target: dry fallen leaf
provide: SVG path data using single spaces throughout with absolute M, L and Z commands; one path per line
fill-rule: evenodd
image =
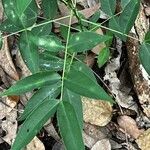
M 17 131 L 17 112 L 14 110 L 11 111 L 11 112 L 6 115 L 6 119 L 2 121 L 1 125 L 3 130 L 7 133 L 6 134 L 4 137 L 1 137 L 4 141 L 11 145 L 13 140 L 15 139 Z
M 92 148 L 92 147 L 97 141 L 97 139 L 95 139 L 89 135 L 87 133 L 83 132 L 83 137 L 84 143 L 88 148 Z
M 2 50 L 1 48 L 0 55 L 0 64 L 5 72 L 13 79 L 15 80 L 19 80 L 19 76 L 17 72 L 13 62 L 10 54 L 8 45 L 7 38 L 4 38 L 3 43 Z
M 94 13 L 95 15 L 95 12 L 99 10 L 100 6 L 101 5 L 97 4 L 96 5 L 90 8 L 87 8 L 80 11 L 78 12 L 80 13 L 87 19 L 93 15 Z M 61 17 L 70 15 L 70 10 L 66 7 L 68 6 L 66 6 L 62 3 L 60 3 L 59 6 L 59 8 L 61 16 L 58 17 Z M 61 23 L 68 25 L 69 23 L 69 16 L 68 18 L 60 20 L 58 22 L 59 24 L 55 24 L 54 24 L 57 29 L 60 25 L 59 25 Z M 77 18 L 75 16 L 73 17 L 72 18 L 71 24 L 74 24 L 78 22 Z
M 93 67 L 95 61 L 95 57 L 96 55 L 92 53 L 90 54 L 88 54 L 85 59 L 84 61 L 87 66 L 91 68 Z
M 97 142 L 96 143 L 92 148 L 91 150 L 111 150 L 111 146 L 109 140 L 107 139 L 103 139 Z
M 47 131 L 48 135 L 52 137 L 56 140 L 59 141 L 60 139 L 59 135 L 58 134 L 55 129 L 55 128 L 51 122 L 49 123 L 45 125 L 44 124 L 44 129 Z
M 36 137 L 34 137 L 34 139 L 26 146 L 25 150 L 45 150 L 45 148 L 42 142 Z
M 141 150 L 150 150 L 150 127 L 149 129 L 145 131 L 140 135 L 136 141 L 136 142 Z
M 138 128 L 138 127 L 135 121 L 135 120 L 128 116 L 119 116 L 117 119 L 117 121 L 120 127 L 121 128 L 128 134 L 134 138 L 137 139 L 139 135 L 144 131 L 139 129 Z
M 84 121 L 92 124 L 100 126 L 104 126 L 111 120 L 112 112 L 112 107 L 110 103 L 108 102 L 107 102 L 100 100 L 96 100 L 84 97 L 82 97 L 83 109 L 83 113 Z
M 29 69 L 27 67 L 24 61 L 23 60 L 21 55 L 19 51 L 18 52 L 16 55 L 16 64 L 21 70 L 21 78 L 31 75 L 31 73 Z

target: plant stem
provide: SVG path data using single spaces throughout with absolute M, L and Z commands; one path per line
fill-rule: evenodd
M 73 11 L 71 9 L 70 16 L 69 25 L 68 29 L 67 38 L 65 49 L 64 63 L 63 68 L 62 79 L 61 92 L 60 101 L 62 101 L 63 97 L 64 85 L 64 81 L 66 68 L 67 56 L 68 46 L 70 34 L 71 26 L 71 20 L 73 15 Z

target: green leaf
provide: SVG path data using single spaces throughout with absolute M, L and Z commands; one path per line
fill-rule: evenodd
M 16 11 L 17 11 L 17 10 L 15 6 L 16 5 L 16 1 L 14 0 L 2 0 L 2 2 L 5 14 L 6 14 L 8 20 L 10 20 L 17 26 L 21 26 L 20 21 L 19 23 L 19 18 Z
M 44 17 L 48 19 L 52 19 L 56 16 L 58 8 L 57 0 L 42 0 L 42 6 L 41 4 L 44 13 Z
M 109 26 L 113 31 L 110 32 L 116 35 L 116 36 L 122 39 L 124 39 L 124 36 L 121 34 L 120 34 L 116 32 L 121 32 L 122 33 L 120 29 L 119 19 L 117 16 L 113 17 L 112 17 L 109 22 Z
M 43 70 L 59 71 L 63 69 L 64 60 L 56 56 L 50 54 L 49 52 L 45 51 L 45 52 L 40 54 L 40 69 Z
M 60 33 L 62 37 L 66 40 L 67 40 L 68 31 L 68 27 L 67 27 L 63 25 L 60 26 L 60 30 L 61 32 Z
M 71 52 L 81 52 L 89 50 L 96 46 L 96 45 L 100 43 L 105 42 L 111 39 L 112 37 L 104 35 L 100 35 L 96 33 L 92 32 L 82 32 L 78 33 L 72 34 L 69 40 L 68 49 Z
M 81 68 L 83 67 L 71 67 L 71 68 L 65 79 L 64 85 L 70 90 L 74 92 L 83 96 L 85 96 L 91 98 L 99 99 L 104 100 L 111 102 L 113 102 L 112 98 L 105 92 L 103 88 L 98 85 L 96 81 L 91 78 L 91 72 L 87 73 L 89 72 L 83 72 L 85 71 Z
M 64 49 L 64 45 L 63 47 L 61 40 L 60 42 L 60 39 L 55 36 L 51 35 L 46 35 L 48 36 L 34 36 L 32 39 L 32 43 L 33 41 L 36 46 L 37 44 L 37 46 L 47 50 L 47 51 L 56 52 L 60 51 Z
M 60 76 L 56 73 L 48 72 L 48 71 L 46 72 L 40 72 L 32 75 L 20 80 L 13 85 L 7 90 L 1 93 L 0 92 L 0 96 L 9 95 L 20 95 L 36 88 L 40 88 L 40 87 L 56 83 L 60 80 Z
M 126 5 L 131 1 L 129 0 L 121 0 L 121 5 L 123 10 L 124 9 Z
M 97 59 L 98 63 L 98 66 L 101 67 L 109 60 L 110 52 L 109 48 L 105 47 L 106 48 L 103 48 L 100 52 L 98 56 L 98 61 Z
M 107 15 L 112 16 L 114 15 L 116 8 L 116 0 L 100 0 L 101 6 L 102 11 L 106 13 Z
M 4 32 L 8 32 L 13 33 L 21 30 L 22 28 L 17 26 L 14 24 L 13 23 L 11 20 L 7 19 L 5 21 L 0 24 L 0 30 Z
M 91 68 L 90 68 L 84 63 L 79 61 L 75 61 L 75 63 L 74 61 L 72 66 L 75 70 L 77 68 L 81 70 L 83 71 L 81 72 L 84 72 L 85 74 L 89 74 L 88 75 L 91 79 L 92 80 L 96 83 L 97 83 L 96 79 L 93 73 Z
M 16 3 L 17 11 L 20 16 L 23 15 L 24 11 L 28 8 L 26 7 L 30 7 L 28 6 L 32 3 L 30 2 L 34 0 L 16 0 Z
M 32 43 L 34 42 L 31 41 L 31 39 L 33 36 L 33 34 L 31 32 L 25 31 L 21 34 L 19 42 L 19 45 L 20 51 L 24 61 L 32 73 L 35 73 L 39 71 L 39 56 L 38 47 Z
M 24 28 L 28 27 L 32 25 L 36 22 L 37 16 L 37 9 L 38 11 L 37 6 L 35 0 L 26 1 L 16 0 L 17 1 L 11 0 L 2 0 L 3 5 L 5 13 L 7 17 L 7 19 L 11 21 L 16 26 L 23 29 Z M 24 5 L 27 4 L 26 6 Z
M 56 111 L 59 101 L 55 100 L 56 99 L 51 99 L 47 98 L 41 103 L 39 107 L 38 107 L 34 110 L 32 112 L 27 118 L 21 127 L 18 133 L 14 143 L 13 144 L 11 150 L 19 150 L 26 146 L 33 138 L 38 132 L 46 122 L 49 118 L 51 118 Z
M 148 31 L 145 36 L 144 42 L 150 44 L 150 31 Z
M 141 62 L 148 74 L 150 75 L 150 44 L 144 43 L 140 46 L 140 49 L 139 54 Z
M 32 30 L 31 32 L 36 36 L 45 36 L 50 34 L 51 32 L 52 27 L 52 23 L 45 24 L 40 26 L 38 26 L 40 24 L 44 23 L 48 20 L 44 21 L 42 21 L 38 24 L 37 24 L 37 28 L 36 25 Z
M 121 14 L 120 13 L 119 19 L 119 23 L 121 32 L 126 33 L 124 34 L 128 34 L 134 24 L 135 21 L 139 11 L 140 5 L 140 0 L 130 0 L 130 1 L 126 6 Z
M 70 103 L 63 101 L 59 104 L 57 111 L 57 118 L 60 131 L 60 133 L 61 135 L 66 148 L 66 150 L 85 150 L 84 145 L 82 137 L 82 132 L 80 127 L 78 121 L 76 114 L 73 107 L 72 107 Z
M 37 18 L 38 8 L 36 4 L 36 1 L 35 0 L 31 0 L 30 5 L 29 2 L 25 9 L 23 10 L 19 9 L 18 12 L 19 18 L 24 28 L 30 27 L 31 26 L 36 22 Z M 19 8 L 21 4 L 20 4 L 18 6 Z M 21 0 L 19 0 L 20 2 L 21 3 Z
M 95 23 L 99 20 L 100 16 L 100 11 L 98 9 L 98 11 L 94 13 L 94 15 L 90 18 L 89 19 L 90 22 L 94 22 Z M 98 28 L 98 27 L 92 24 L 89 24 L 88 30 L 89 29 L 90 30 L 94 28 Z
M 82 104 L 81 97 L 77 94 L 71 91 L 66 88 L 64 88 L 64 91 L 63 100 L 69 102 L 72 106 L 74 108 L 79 124 L 82 131 L 83 128 L 83 115 Z
M 25 109 L 23 113 L 19 118 L 19 120 L 23 120 L 29 116 L 33 110 L 34 110 L 41 105 L 41 104 L 47 97 L 50 98 L 55 98 L 59 95 L 60 91 L 61 82 L 59 82 L 53 85 L 43 87 L 36 92 L 30 99 L 27 103 L 25 107 Z

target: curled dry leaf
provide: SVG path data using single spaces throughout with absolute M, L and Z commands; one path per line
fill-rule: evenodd
M 19 50 L 16 56 L 16 64 L 21 70 L 21 77 L 25 77 L 31 75 L 31 72 L 30 71 L 25 64 L 25 63 L 22 58 L 20 53 Z
M 111 146 L 109 140 L 107 139 L 103 139 L 97 142 L 96 143 L 92 148 L 91 150 L 99 150 L 97 149 L 104 150 L 111 150 Z
M 111 119 L 112 113 L 112 107 L 110 103 L 108 102 L 103 101 L 99 100 L 89 99 L 91 98 L 82 97 L 83 109 L 83 113 L 84 121 L 95 125 L 102 126 L 106 126 L 104 125 L 108 124 Z
M 130 95 L 129 94 L 127 90 L 123 91 L 122 90 L 122 86 L 125 88 L 125 85 L 123 85 L 122 84 L 120 80 L 118 79 L 118 75 L 116 71 L 117 70 L 119 70 L 121 63 L 120 65 L 120 60 L 122 52 L 122 42 L 118 37 L 116 40 L 116 49 L 118 53 L 118 56 L 116 58 L 110 59 L 112 60 L 108 63 L 107 64 L 105 68 L 105 72 L 104 81 L 109 81 L 109 87 L 111 91 L 115 96 L 115 99 L 119 105 L 125 108 L 128 108 L 137 112 L 138 112 L 138 108 L 137 105 L 133 99 L 134 98 Z
M 4 38 L 3 43 L 2 50 L 1 48 L 0 55 L 0 64 L 3 69 L 11 78 L 15 80 L 19 80 L 19 76 L 17 72 L 13 62 L 10 54 L 8 45 L 7 38 Z
M 36 137 L 34 137 L 34 139 L 26 146 L 25 150 L 45 150 L 45 148 L 42 142 Z
M 92 54 L 88 54 L 85 59 L 84 61 L 86 65 L 90 67 L 91 69 L 93 67 L 95 59 L 95 54 L 91 53 Z
M 147 15 L 149 18 L 150 14 L 150 7 L 149 7 L 145 8 L 146 17 Z
M 89 135 L 91 137 L 97 140 L 97 141 L 103 139 L 107 137 L 108 133 L 108 132 L 111 133 L 108 131 L 106 127 L 101 127 L 93 125 L 88 123 L 84 123 L 84 129 L 85 133 Z
M 89 135 L 84 132 L 83 133 L 83 137 L 84 143 L 88 148 L 92 148 L 92 147 L 97 141 L 97 139 L 95 139 Z
M 145 14 L 145 10 L 143 6 L 144 5 L 141 5 L 139 13 L 135 22 L 135 27 L 137 34 L 138 32 L 138 36 L 141 42 L 142 41 L 143 41 L 145 36 L 145 32 L 146 34 L 149 29 L 149 21 L 146 16 Z
M 134 138 L 137 139 L 139 136 L 143 131 L 143 130 L 138 129 L 138 127 L 135 121 L 135 120 L 128 116 L 119 116 L 117 119 L 117 121 L 120 127 L 121 128 L 127 133 Z
M 51 122 L 47 124 L 44 126 L 44 128 L 47 132 L 49 136 L 53 137 L 55 140 L 59 141 L 60 139 L 59 135 L 58 134 L 55 129 L 55 128 Z
M 17 112 L 14 110 L 11 111 L 11 112 L 6 115 L 6 120 L 3 120 L 1 125 L 3 130 L 5 131 L 6 135 L 3 137 L 1 137 L 4 141 L 11 145 L 13 140 L 15 139 L 17 131 Z
M 0 119 L 3 119 L 10 111 L 11 113 L 11 111 L 16 105 L 19 100 L 19 96 L 10 96 L 8 97 L 4 97 L 0 98 L 0 102 L 1 100 L 0 105 Z
M 147 130 L 140 135 L 136 141 L 136 142 L 141 150 L 150 150 L 150 129 Z

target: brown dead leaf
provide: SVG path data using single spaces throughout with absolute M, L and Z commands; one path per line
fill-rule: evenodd
M 149 18 L 150 14 L 150 7 L 149 7 L 145 8 L 146 17 L 147 15 Z
M 45 150 L 45 148 L 42 142 L 36 137 L 34 137 L 34 139 L 26 146 L 25 150 Z
M 0 119 L 4 119 L 2 118 L 6 117 L 6 115 L 8 115 L 16 105 L 19 100 L 19 96 L 4 96 L 6 97 L 1 97 L 0 100 Z M 4 88 L 3 90 L 1 87 L 0 92 L 4 91 Z
M 24 61 L 23 60 L 21 55 L 19 51 L 18 51 L 16 55 L 16 64 L 21 70 L 21 77 L 25 77 L 31 75 L 31 73 L 29 69 L 27 67 Z
M 6 133 L 7 134 L 3 137 L 1 137 L 4 141 L 11 145 L 13 140 L 15 139 L 17 131 L 17 112 L 14 110 L 13 110 L 6 115 L 6 119 L 2 121 L 2 125 L 1 123 L 2 128 Z
M 84 121 L 92 124 L 100 126 L 104 126 L 111 120 L 112 112 L 112 107 L 110 103 L 108 102 L 107 102 L 100 100 L 96 100 L 84 97 L 82 97 L 83 109 L 83 113 Z
M 150 129 L 149 129 L 145 131 L 138 137 L 138 139 L 136 141 L 136 142 L 141 150 L 150 150 Z
M 92 53 L 90 54 L 88 54 L 85 59 L 84 61 L 86 65 L 90 67 L 91 68 L 92 68 L 94 64 L 95 58 L 96 55 Z
M 84 132 L 83 133 L 83 137 L 84 143 L 88 148 L 92 148 L 92 147 L 97 141 L 97 139 L 95 139 L 89 135 Z
M 87 19 L 92 16 L 95 12 L 99 10 L 100 6 L 101 5 L 97 4 L 96 5 L 90 8 L 87 8 L 80 11 L 78 12 L 81 14 Z M 70 15 L 70 11 L 65 4 L 61 3 L 59 4 L 59 8 L 61 16 L 58 17 L 61 17 Z M 68 25 L 69 23 L 69 16 L 67 19 L 63 19 L 57 22 Z M 72 17 L 71 25 L 72 24 L 74 24 L 78 22 L 77 18 L 76 17 Z M 60 25 L 59 24 L 55 24 L 55 26 L 57 29 Z
M 143 130 L 138 129 L 138 127 L 135 121 L 135 120 L 128 116 L 119 116 L 117 119 L 117 121 L 120 127 L 121 128 L 128 134 L 134 138 L 137 139 L 139 136 L 143 131 Z
M 59 141 L 60 139 L 59 135 L 58 134 L 55 129 L 55 128 L 51 122 L 49 123 L 45 125 L 44 124 L 44 129 L 47 131 L 48 135 L 52 137 L 56 140 Z
M 107 139 L 103 139 L 97 142 L 96 143 L 92 148 L 91 150 L 100 150 L 98 149 L 103 150 L 111 150 L 111 146 L 109 140 Z
M 101 50 L 105 47 L 107 46 L 103 43 L 101 43 L 99 44 L 92 49 L 91 51 L 96 54 L 98 55 Z M 96 33 L 102 35 L 103 35 L 103 32 L 100 27 L 97 31 L 96 29 Z
M 0 64 L 3 69 L 11 78 L 15 80 L 19 80 L 19 76 L 17 72 L 13 62 L 10 54 L 8 45 L 7 38 L 4 38 L 3 43 L 2 50 L 1 48 L 0 55 Z

